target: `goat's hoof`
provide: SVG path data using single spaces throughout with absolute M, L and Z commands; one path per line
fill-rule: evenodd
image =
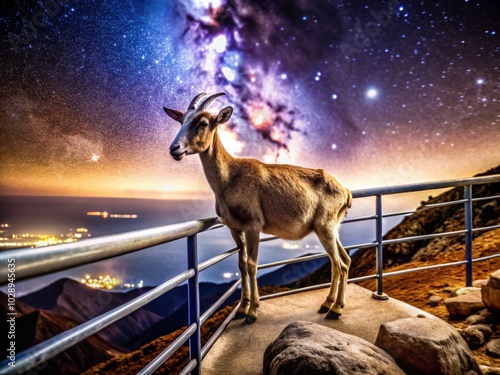
M 341 313 L 337 313 L 331 310 L 330 309 L 325 318 L 327 319 L 336 320 L 341 316 Z
M 322 305 L 318 311 L 318 313 L 323 314 L 328 312 L 329 310 L 329 308 Z
M 247 315 L 243 312 L 237 312 L 235 315 L 234 319 L 236 320 L 240 320 L 241 319 L 246 318 Z
M 257 318 L 256 317 L 248 316 L 246 318 L 246 323 L 249 324 L 253 324 L 256 320 Z

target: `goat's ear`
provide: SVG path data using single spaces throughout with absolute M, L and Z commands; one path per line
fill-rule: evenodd
M 164 110 L 167 115 L 173 119 L 181 123 L 183 122 L 181 120 L 183 116 L 183 113 L 179 111 L 171 109 L 169 109 L 165 107 L 163 107 Z
M 219 113 L 216 119 L 216 123 L 217 125 L 222 124 L 228 121 L 230 118 L 233 112 L 233 108 L 229 106 L 227 107 L 222 109 Z

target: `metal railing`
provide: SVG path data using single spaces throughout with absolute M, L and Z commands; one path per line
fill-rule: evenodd
M 43 249 L 19 249 L 0 252 L 0 284 L 5 285 L 12 281 L 9 277 L 8 260 L 15 259 L 15 282 L 126 254 L 187 237 L 188 266 L 186 270 L 155 288 L 128 302 L 73 328 L 17 354 L 15 367 L 8 366 L 9 359 L 0 363 L 0 375 L 22 373 L 44 362 L 140 308 L 184 282 L 188 281 L 188 328 L 138 374 L 151 374 L 185 343 L 189 342 L 190 360 L 180 374 L 201 373 L 201 361 L 234 317 L 236 308 L 227 318 L 205 345 L 201 346 L 200 329 L 202 324 L 227 300 L 240 284 L 241 280 L 236 281 L 214 304 L 201 315 L 198 274 L 204 270 L 237 253 L 239 248 L 234 248 L 198 264 L 197 234 L 223 226 L 215 218 L 211 218 L 86 240 L 81 242 L 51 246 Z M 474 259 L 472 253 L 472 239 L 475 232 L 500 228 L 500 224 L 473 229 L 473 202 L 489 199 L 499 199 L 500 195 L 472 198 L 472 186 L 500 182 L 500 175 L 417 184 L 403 185 L 353 191 L 353 198 L 375 197 L 375 215 L 345 219 L 344 224 L 375 219 L 375 241 L 347 246 L 346 250 L 376 247 L 376 274 L 349 279 L 349 283 L 372 279 L 378 280 L 376 290 L 373 294 L 374 298 L 383 299 L 387 298 L 383 290 L 383 277 L 436 268 L 462 265 L 466 265 L 466 285 L 471 286 L 473 263 L 499 257 L 500 253 Z M 382 197 L 388 195 L 447 188 L 464 187 L 464 198 L 460 200 L 426 205 L 423 210 L 457 204 L 464 204 L 465 226 L 463 230 L 383 240 L 383 218 L 410 214 L 416 211 L 407 211 L 384 214 Z M 383 245 L 428 239 L 465 234 L 465 260 L 398 271 L 383 273 Z M 327 257 L 326 253 L 307 256 L 260 265 L 258 269 L 262 269 Z M 277 293 L 262 297 L 264 299 L 330 286 L 328 283 Z M 261 242 L 277 239 L 275 237 L 266 237 Z

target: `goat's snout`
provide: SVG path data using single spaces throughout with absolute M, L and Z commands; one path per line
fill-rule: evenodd
M 177 143 L 173 143 L 170 147 L 170 153 L 172 157 L 176 160 L 180 160 L 182 159 L 186 152 L 185 147 L 184 149 L 181 145 Z

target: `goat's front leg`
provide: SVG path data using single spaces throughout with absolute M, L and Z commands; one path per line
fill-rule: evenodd
M 246 246 L 242 232 L 232 229 L 231 231 L 232 236 L 236 243 L 239 248 L 238 266 L 240 271 L 242 283 L 240 304 L 236 314 L 235 319 L 241 319 L 246 317 L 247 315 L 250 303 L 250 293 L 248 284 L 248 280 L 247 253 Z
M 245 234 L 245 238 L 246 246 L 248 254 L 248 258 L 247 262 L 249 279 L 250 283 L 250 305 L 246 319 L 247 324 L 251 324 L 255 322 L 257 318 L 257 310 L 260 304 L 259 299 L 259 295 L 257 279 L 258 254 L 259 240 L 259 231 L 246 231 Z

